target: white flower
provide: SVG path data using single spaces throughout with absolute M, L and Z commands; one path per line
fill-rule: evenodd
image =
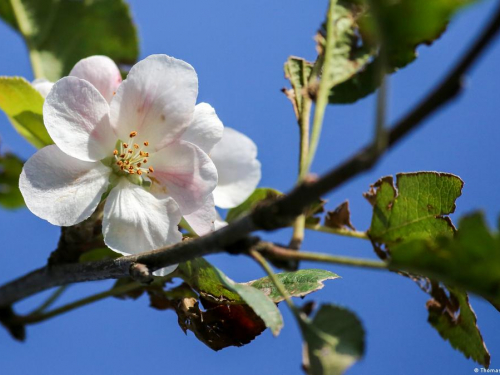
M 95 56 L 80 61 L 68 76 L 56 82 L 46 97 L 43 112 L 45 125 L 55 144 L 41 149 L 26 162 L 20 178 L 20 188 L 29 209 L 36 215 L 56 225 L 70 226 L 85 220 L 93 213 L 104 194 L 108 193 L 104 207 L 103 232 L 106 245 L 121 254 L 133 254 L 161 247 L 181 241 L 182 236 L 177 227 L 182 216 L 192 215 L 207 205 L 217 184 L 217 171 L 212 161 L 201 148 L 183 139 L 182 134 L 192 126 L 199 126 L 205 135 L 198 146 L 208 144 L 211 130 L 203 130 L 204 125 L 210 127 L 213 118 L 205 118 L 207 105 L 195 105 L 198 89 L 197 75 L 189 64 L 165 55 L 152 55 L 133 66 L 126 80 L 122 84 L 119 70 L 109 57 Z
M 195 232 L 201 236 L 228 224 L 223 221 L 215 210 L 214 205 L 226 209 L 236 207 L 248 198 L 255 189 L 261 177 L 261 165 L 257 158 L 257 148 L 253 141 L 243 134 L 231 128 L 224 127 L 211 106 L 205 103 L 201 103 L 196 106 L 194 119 L 190 126 L 182 136 L 182 139 L 197 145 L 209 154 L 217 169 L 218 175 L 218 184 L 213 193 L 209 195 L 204 205 L 192 214 L 184 215 L 185 219 Z

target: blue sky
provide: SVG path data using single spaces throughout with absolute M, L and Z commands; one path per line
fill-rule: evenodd
M 298 55 L 312 60 L 315 56 L 313 36 L 323 18 L 327 2 L 296 0 L 217 2 L 196 1 L 170 2 L 132 0 L 131 6 L 141 40 L 141 58 L 157 53 L 163 53 L 188 61 L 198 71 L 200 86 L 199 100 L 213 104 L 224 124 L 248 134 L 258 146 L 264 174 L 260 185 L 287 191 L 295 183 L 298 152 L 298 131 L 291 106 L 279 89 L 287 85 L 281 68 L 289 55 Z M 227 374 L 301 374 L 301 347 L 298 329 L 284 306 L 285 327 L 277 339 L 267 331 L 249 345 L 215 353 L 196 340 L 192 334 L 185 336 L 177 325 L 174 313 L 151 310 L 145 298 L 133 302 L 110 299 L 29 328 L 26 343 L 15 342 L 0 329 L 0 373 L 5 374 L 124 374 L 141 372 Z M 500 132 L 499 108 L 500 66 L 500 40 L 496 40 L 468 77 L 466 91 L 459 99 L 439 112 L 408 138 L 399 144 L 369 173 L 358 177 L 328 196 L 330 209 L 349 198 L 354 226 L 361 231 L 369 228 L 371 209 L 361 194 L 381 176 L 423 170 L 433 170 L 458 174 L 465 182 L 463 195 L 459 198 L 453 220 L 475 209 L 484 209 L 490 224 L 495 226 L 500 209 L 498 168 Z M 425 303 L 428 298 L 412 282 L 394 274 L 335 266 L 327 266 L 343 278 L 328 282 L 326 288 L 307 298 L 348 306 L 361 317 L 367 332 L 367 347 L 365 359 L 348 371 L 349 375 L 397 375 L 471 374 L 477 365 L 452 349 L 428 324 Z M 494 1 L 484 1 L 457 16 L 441 39 L 431 47 L 419 48 L 419 60 L 390 79 L 390 119 L 397 119 L 424 95 L 461 54 L 492 12 Z M 0 211 L 0 223 L 3 245 L 0 251 L 0 284 L 44 264 L 57 242 L 60 230 L 23 209 L 15 212 Z M 347 157 L 371 139 L 375 98 L 370 97 L 354 105 L 328 107 L 323 134 L 313 171 L 320 174 Z M 4 24 L 0 24 L 1 48 L 0 75 L 32 77 L 26 49 L 20 37 Z M 338 238 L 324 234 L 307 232 L 304 249 L 351 256 L 374 257 L 370 245 L 360 240 Z M 500 368 L 500 313 L 483 300 L 471 297 L 479 325 L 492 356 L 492 368 Z M 246 281 L 263 276 L 262 271 L 247 258 L 219 255 L 208 258 L 236 281 Z M 5 116 L 0 115 L 1 146 L 28 158 L 35 150 L 12 130 Z M 113 282 L 103 281 L 72 286 L 61 299 L 61 304 L 106 289 Z M 43 299 L 43 294 L 16 305 L 20 312 L 28 311 Z M 287 230 L 265 237 L 287 243 L 291 233 Z M 304 263 L 302 267 L 318 267 L 322 265 Z

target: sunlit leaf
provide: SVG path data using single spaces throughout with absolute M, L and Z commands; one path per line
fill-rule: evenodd
M 133 64 L 138 56 L 138 40 L 135 27 L 132 21 L 128 5 L 122 0 L 69 1 L 51 0 L 0 0 L 0 16 L 24 37 L 30 52 L 32 64 L 37 78 L 45 78 L 54 81 L 69 73 L 71 69 L 80 59 L 93 55 L 107 55 L 119 64 Z
M 455 201 L 461 194 L 463 183 L 459 177 L 449 174 L 433 172 L 418 172 L 398 175 L 395 187 L 391 176 L 382 178 L 373 185 L 371 191 L 365 195 L 373 205 L 373 213 L 371 225 L 368 234 L 373 241 L 381 244 L 390 245 L 416 238 L 433 238 L 439 235 L 454 234 L 454 228 L 448 215 L 455 211 Z
M 336 274 L 326 270 L 316 269 L 305 269 L 296 271 L 275 274 L 284 286 L 291 297 L 302 297 L 323 288 L 324 286 L 323 282 L 327 280 L 332 280 L 340 277 Z M 251 286 L 260 290 L 276 303 L 280 302 L 284 300 L 282 296 L 277 290 L 272 281 L 267 277 L 266 277 L 247 283 Z
M 36 147 L 40 148 L 53 143 L 43 123 L 42 111 L 44 100 L 40 93 L 27 81 L 23 78 L 19 77 L 0 77 L 0 107 L 5 113 L 17 131 L 25 138 Z

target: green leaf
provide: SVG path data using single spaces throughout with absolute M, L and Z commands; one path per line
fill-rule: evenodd
M 460 220 L 458 230 L 454 237 L 440 236 L 435 239 L 417 239 L 399 244 L 391 249 L 391 266 L 400 269 L 420 274 L 472 291 L 496 302 L 500 301 L 500 235 L 496 233 L 491 233 L 484 221 L 483 217 L 479 212 L 464 217 Z
M 236 293 L 221 283 L 218 272 L 214 266 L 213 266 L 203 258 L 199 258 L 182 263 L 178 267 L 179 276 L 201 295 L 205 299 L 215 302 L 244 303 L 243 299 Z
M 477 325 L 477 318 L 469 303 L 468 297 L 466 293 L 456 288 L 448 287 L 449 293 L 449 298 L 442 289 L 438 289 L 439 293 L 433 290 L 434 299 L 429 301 L 427 304 L 429 311 L 429 322 L 439 333 L 443 339 L 448 340 L 453 347 L 463 353 L 468 358 L 470 358 L 488 368 L 490 363 L 490 356 Z
M 19 77 L 0 77 L 0 107 L 6 114 L 16 130 L 25 138 L 36 147 L 40 148 L 53 143 L 43 123 L 42 111 L 44 99 L 38 91 L 34 89 L 30 83 L 23 78 Z
M 380 244 L 390 245 L 416 238 L 433 238 L 439 235 L 451 235 L 455 232 L 449 216 L 443 216 L 455 212 L 455 201 L 461 194 L 463 182 L 459 177 L 449 174 L 433 172 L 416 172 L 418 173 L 398 174 L 395 188 L 391 176 L 382 178 L 373 185 L 370 192 L 365 195 L 373 205 L 373 213 L 371 225 L 368 234 L 373 241 Z
M 0 205 L 9 209 L 15 209 L 24 206 L 24 200 L 19 189 L 19 177 L 24 163 L 16 156 L 12 154 L 6 154 L 0 157 Z
M 254 207 L 258 204 L 265 200 L 275 199 L 284 194 L 274 189 L 270 188 L 257 188 L 245 201 L 238 206 L 231 209 L 228 212 L 225 220 L 229 223 L 234 221 L 239 218 L 251 212 Z
M 298 118 L 302 108 L 302 98 L 308 94 L 304 92 L 307 86 L 309 78 L 312 72 L 313 64 L 301 58 L 291 56 L 284 65 L 285 76 L 290 82 L 292 86 L 292 90 L 286 90 L 285 93 L 292 102 Z
M 282 317 L 274 302 L 263 293 L 257 289 L 245 284 L 239 284 L 231 280 L 220 271 L 202 258 L 198 258 L 193 261 L 185 262 L 178 267 L 179 276 L 194 289 L 204 298 L 210 301 L 222 304 L 232 303 L 241 304 L 246 304 L 265 322 L 266 326 L 270 328 L 273 334 L 277 335 L 283 326 Z
M 372 55 L 372 47 L 366 44 L 361 43 L 358 27 L 358 19 L 365 13 L 366 7 L 354 1 L 338 1 L 334 7 L 333 14 L 333 38 L 328 38 L 326 31 L 327 27 L 326 23 L 322 25 L 316 38 L 318 45 L 319 55 L 318 60 L 323 62 L 323 70 L 325 70 L 324 64 L 330 63 L 328 76 L 323 76 L 321 81 L 326 81 L 329 87 L 332 88 L 346 81 L 361 71 L 368 62 Z M 326 56 L 327 51 L 331 51 L 330 56 Z
M 299 271 L 279 273 L 276 275 L 287 291 L 290 296 L 295 297 L 301 297 L 321 289 L 324 287 L 323 281 L 328 280 L 332 280 L 340 277 L 336 274 L 326 270 L 316 269 L 304 269 Z M 262 278 L 248 283 L 251 286 L 260 290 L 276 303 L 283 301 L 284 299 L 277 289 L 275 288 L 274 283 L 267 277 Z
M 117 253 L 106 247 L 98 248 L 87 251 L 80 255 L 79 260 L 80 263 L 97 261 L 109 259 L 116 259 L 122 256 L 121 254 Z
M 310 375 L 341 375 L 350 367 L 364 355 L 364 338 L 365 334 L 361 323 L 355 314 L 346 309 L 332 305 L 322 305 L 311 322 L 301 320 L 301 328 L 307 349 L 304 353 L 304 365 Z
M 414 61 L 417 56 L 416 49 L 422 45 L 429 45 L 444 32 L 450 20 L 457 11 L 477 0 L 401 0 L 397 1 L 389 0 L 376 0 L 369 2 L 376 8 L 367 12 L 366 2 L 360 0 L 338 1 L 338 7 L 342 6 L 353 14 L 350 28 L 361 38 L 357 40 L 358 49 L 370 52 L 369 59 L 361 58 L 364 65 L 356 71 L 352 78 L 333 88 L 329 98 L 330 103 L 335 104 L 352 103 L 374 92 L 381 82 L 377 66 L 381 62 L 376 52 L 380 50 L 377 29 L 375 25 L 374 14 L 378 17 L 377 23 L 381 26 L 386 54 L 386 73 L 392 73 Z
M 135 26 L 132 21 L 128 5 L 122 0 L 65 1 L 57 0 L 0 0 L 0 16 L 24 37 L 28 46 L 36 77 L 48 79 L 54 81 L 69 73 L 71 69 L 80 59 L 93 55 L 107 55 L 119 64 L 133 64 L 138 56 L 138 40 Z

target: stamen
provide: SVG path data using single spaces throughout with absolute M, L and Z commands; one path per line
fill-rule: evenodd
M 135 149 L 139 149 L 139 145 L 138 144 L 134 144 L 133 146 Z
M 147 163 L 147 159 L 143 159 L 143 163 Z
M 114 156 L 118 155 L 118 150 L 115 149 L 113 152 L 113 155 L 116 155 Z
M 140 168 L 142 164 L 143 163 L 138 162 L 140 163 L 137 163 L 137 167 L 139 167 Z
M 127 143 L 123 143 L 123 146 L 124 148 L 128 148 L 128 144 Z
M 118 161 L 116 164 L 119 166 L 122 166 L 123 164 L 123 162 L 122 161 Z
M 151 166 L 148 168 L 149 172 L 153 173 L 154 172 L 154 168 Z
M 125 156 L 125 154 L 121 154 L 120 157 L 120 158 L 124 158 Z
M 132 154 L 133 152 L 133 150 L 128 150 L 128 153 Z
M 149 144 L 148 140 L 147 142 L 146 140 L 144 143 L 144 147 L 145 145 L 147 147 Z
M 141 170 L 137 170 L 137 173 L 138 175 L 142 175 L 142 171 Z
M 137 132 L 136 131 L 132 131 L 130 134 L 130 138 L 132 138 L 136 136 L 137 136 Z

